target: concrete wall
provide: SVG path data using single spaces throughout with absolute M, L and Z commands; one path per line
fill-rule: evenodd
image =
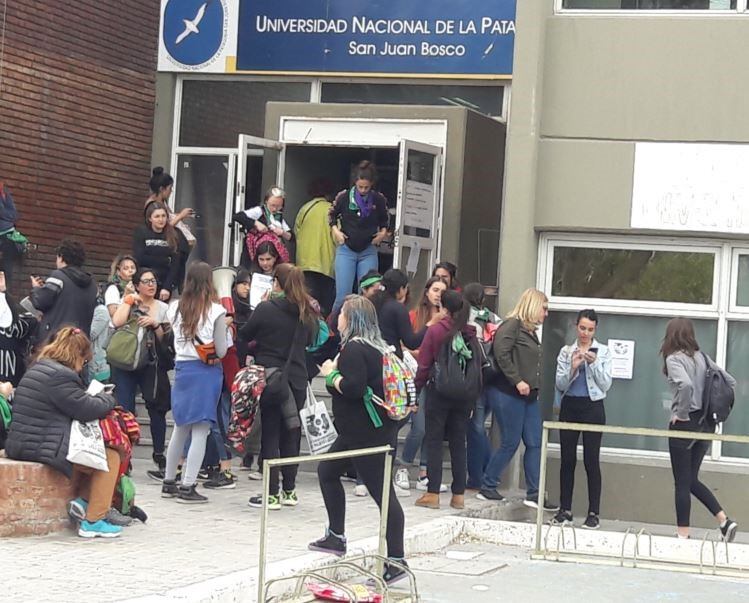
M 170 169 L 174 120 L 174 104 L 177 76 L 172 73 L 157 73 L 156 80 L 156 103 L 155 108 L 151 162 L 152 166 L 163 166 L 168 170 Z

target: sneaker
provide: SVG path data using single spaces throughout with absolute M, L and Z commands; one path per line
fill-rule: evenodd
M 152 456 L 153 461 L 160 471 L 164 471 L 166 467 L 166 458 L 163 453 L 153 453 Z
M 256 470 L 254 471 L 250 470 L 250 472 L 248 476 L 249 479 L 253 481 L 262 481 L 263 477 L 262 473 L 260 471 Z
M 212 479 L 204 483 L 204 488 L 215 489 L 232 489 L 236 488 L 236 480 L 233 474 L 229 470 L 221 472 Z
M 165 472 L 162 470 L 147 470 L 147 476 L 155 481 L 159 482 L 163 482 L 165 478 Z
M 246 453 L 243 457 L 241 465 L 239 469 L 241 471 L 251 471 L 254 458 L 254 454 Z
M 282 490 L 280 494 L 280 499 L 281 505 L 286 506 L 298 506 L 298 498 L 295 490 L 286 491 Z
M 410 490 L 410 480 L 408 471 L 405 467 L 397 470 L 394 478 L 394 482 L 395 486 L 404 490 Z
M 115 508 L 111 507 L 105 516 L 105 521 L 111 525 L 125 527 L 131 525 L 134 518 L 124 515 Z
M 194 484 L 190 486 L 178 486 L 177 499 L 177 503 L 190 504 L 208 503 L 208 498 L 200 494 L 196 490 L 196 485 Z
M 568 511 L 561 510 L 556 513 L 556 515 L 552 518 L 551 523 L 553 525 L 573 525 L 573 517 L 572 513 Z
M 133 505 L 131 508 L 129 515 L 133 518 L 145 523 L 147 522 L 148 516 L 143 509 L 137 506 Z
M 280 497 L 277 495 L 269 495 L 268 500 L 268 510 L 280 510 L 281 506 Z M 256 495 L 249 499 L 248 505 L 253 508 L 262 508 L 263 504 L 263 500 L 262 495 Z
M 531 496 L 527 496 L 523 502 L 524 505 L 537 510 L 539 506 L 538 501 L 538 494 Z M 543 511 L 554 512 L 559 510 L 559 506 L 554 504 L 549 502 L 548 499 L 544 499 L 543 506 Z
M 494 501 L 498 502 L 504 500 L 504 497 L 495 489 L 481 488 L 476 495 L 477 499 L 485 501 Z
M 406 566 L 408 565 L 405 560 L 397 560 L 398 565 L 386 563 L 384 565 L 383 580 L 388 586 L 407 577 L 407 571 L 400 566 Z
M 198 471 L 197 478 L 198 480 L 203 481 L 213 480 L 219 472 L 219 468 L 214 466 L 202 468 Z
M 428 491 L 428 477 L 424 476 L 418 478 L 416 484 L 416 489 L 422 491 Z M 447 492 L 448 488 L 446 484 L 441 484 L 439 491 L 441 493 Z
M 122 531 L 122 527 L 113 525 L 104 520 L 99 520 L 95 522 L 90 522 L 86 520 L 82 520 L 78 532 L 78 536 L 85 538 L 94 538 L 98 537 L 107 538 L 112 538 L 119 537 Z
M 369 494 L 368 493 L 367 487 L 363 484 L 357 484 L 354 489 L 354 495 L 358 497 L 365 497 Z
M 178 488 L 177 484 L 175 480 L 168 480 L 164 479 L 162 482 L 161 498 L 173 498 L 178 496 Z
M 308 545 L 308 550 L 333 554 L 338 556 L 342 556 L 346 554 L 347 546 L 345 536 L 341 537 L 331 533 L 329 529 L 326 529 L 326 533 L 324 537 L 313 542 Z
M 594 530 L 599 529 L 600 525 L 600 521 L 598 516 L 593 513 L 589 513 L 586 519 L 582 525 L 582 528 L 587 529 Z
M 356 473 L 350 473 L 348 472 L 341 476 L 341 481 L 356 482 L 357 478 L 357 477 Z
M 734 521 L 727 517 L 726 523 L 722 526 L 720 528 L 723 540 L 728 543 L 733 542 L 737 531 L 738 526 L 737 522 Z
M 81 521 L 85 520 L 87 511 L 88 503 L 80 497 L 75 499 L 68 502 L 67 508 L 67 512 L 70 517 L 73 521 Z

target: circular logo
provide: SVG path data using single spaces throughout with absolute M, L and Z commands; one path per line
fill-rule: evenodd
M 171 57 L 180 64 L 193 67 L 204 65 L 212 60 L 222 49 L 225 41 L 226 27 L 226 13 L 223 0 L 170 0 L 165 7 L 162 34 L 165 48 Z

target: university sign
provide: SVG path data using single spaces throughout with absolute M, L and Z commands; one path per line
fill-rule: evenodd
M 511 78 L 515 29 L 515 0 L 350 0 L 162 0 L 162 11 L 159 62 L 159 71 L 320 75 L 340 75 Z

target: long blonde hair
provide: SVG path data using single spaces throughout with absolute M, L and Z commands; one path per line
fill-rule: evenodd
M 514 308 L 507 316 L 508 319 L 513 318 L 519 319 L 524 328 L 529 331 L 535 331 L 539 325 L 538 316 L 542 313 L 545 304 L 548 304 L 548 299 L 546 295 L 538 289 L 530 288 L 525 290 Z

